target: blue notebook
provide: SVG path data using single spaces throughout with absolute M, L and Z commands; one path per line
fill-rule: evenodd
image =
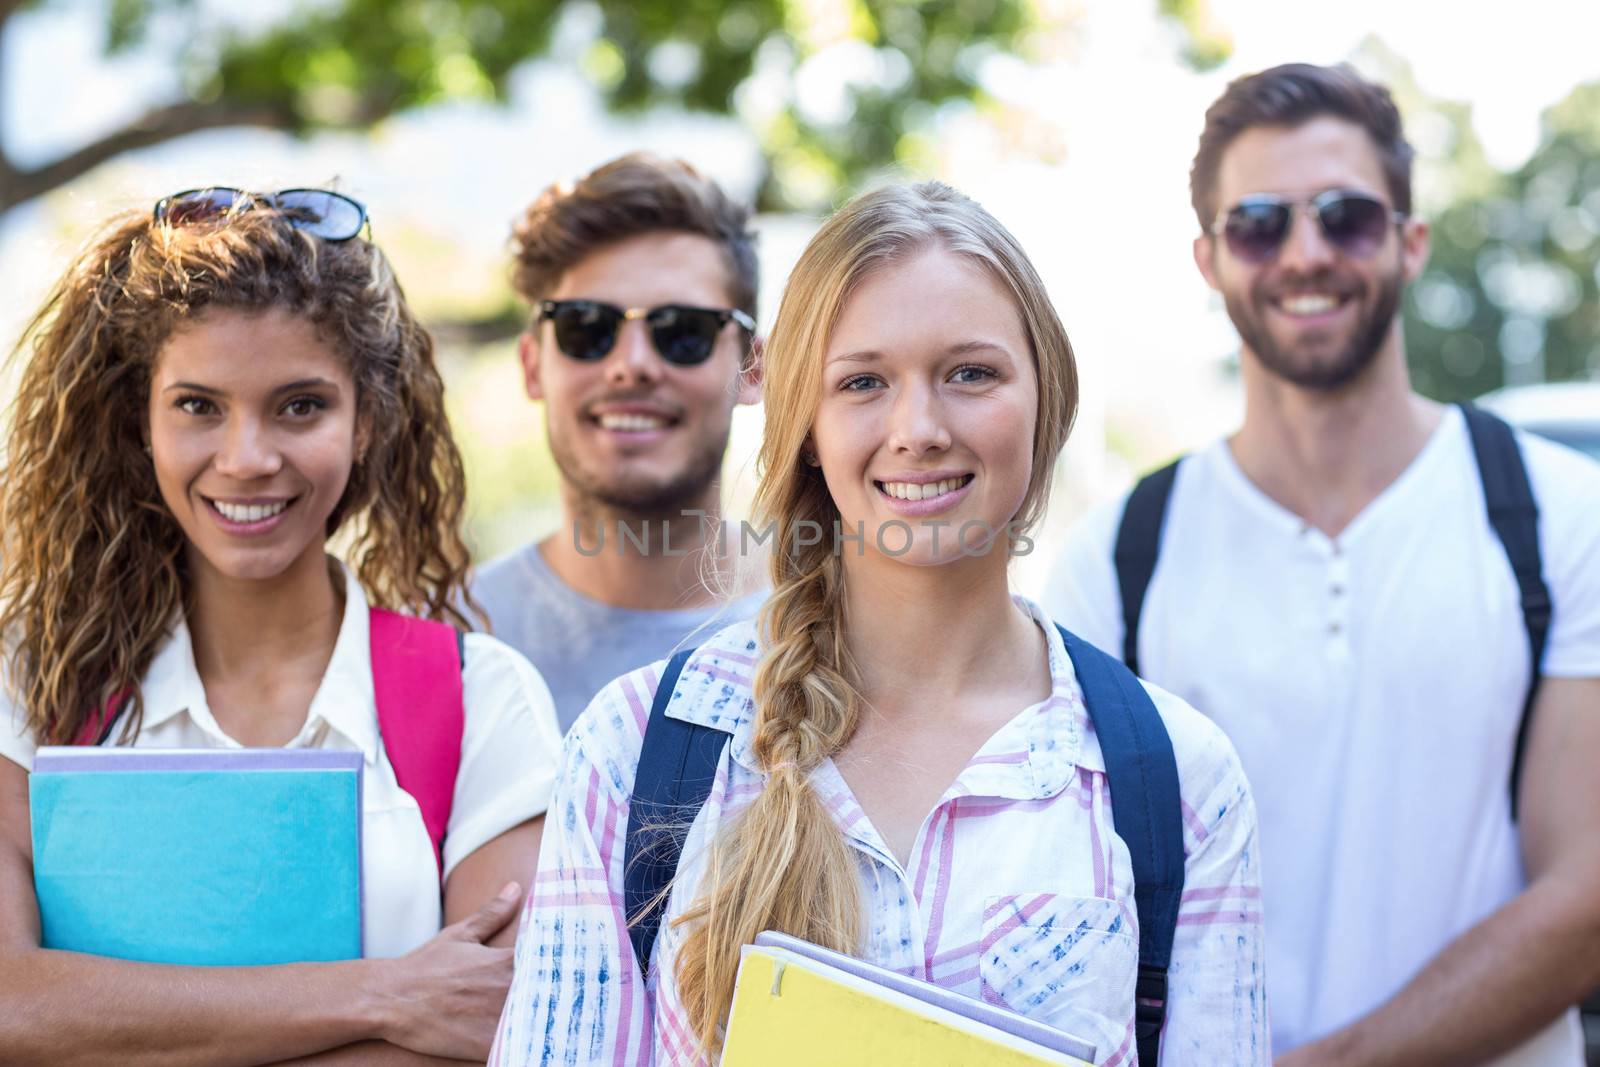
M 361 823 L 362 755 L 358 752 L 305 749 L 174 750 L 46 746 L 37 752 L 29 781 L 35 889 L 41 914 L 43 947 L 149 962 L 197 965 L 246 965 L 359 959 L 362 948 Z

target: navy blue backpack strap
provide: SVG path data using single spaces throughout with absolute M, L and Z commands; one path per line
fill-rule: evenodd
M 675 653 L 668 661 L 658 684 L 643 739 L 629 810 L 625 847 L 624 897 L 630 937 L 641 973 L 645 974 L 665 907 L 664 891 L 674 878 L 689 825 L 710 794 L 720 757 L 730 735 L 723 731 L 669 717 L 666 713 L 681 672 L 695 649 Z
M 1138 1062 L 1144 1067 L 1157 1067 L 1168 998 L 1167 980 L 1184 881 L 1185 858 L 1177 765 L 1170 738 L 1152 700 L 1132 672 L 1112 657 L 1058 626 L 1072 662 L 1099 740 L 1111 795 L 1114 829 L 1130 851 L 1140 937 L 1135 1009 Z
M 1117 575 L 1124 624 L 1123 661 L 1136 676 L 1139 672 L 1138 649 L 1139 622 L 1146 593 L 1156 565 L 1165 516 L 1179 461 L 1175 461 L 1140 480 L 1128 497 L 1118 529 L 1113 558 Z
M 1531 657 L 1530 678 L 1516 737 L 1509 787 L 1513 820 L 1517 815 L 1519 788 L 1526 741 L 1532 717 L 1533 704 L 1541 683 L 1543 657 L 1552 614 L 1551 598 L 1542 573 L 1542 559 L 1538 535 L 1538 511 L 1524 461 L 1512 429 L 1503 420 L 1470 404 L 1460 405 L 1472 443 L 1491 525 L 1506 553 L 1518 586 L 1521 609 Z

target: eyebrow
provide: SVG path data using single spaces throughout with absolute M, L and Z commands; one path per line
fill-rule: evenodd
M 328 388 L 336 388 L 337 384 L 331 380 L 318 377 L 311 377 L 287 383 L 274 389 L 273 394 L 279 394 L 303 389 Z
M 875 350 L 861 350 L 830 357 L 826 363 L 870 363 L 878 361 L 882 358 L 882 354 Z
M 313 377 L 286 383 L 273 389 L 272 395 L 310 388 L 333 387 L 337 384 L 325 378 Z M 209 396 L 224 396 L 224 391 L 194 382 L 180 381 L 167 386 L 163 391 L 168 392 L 179 390 L 197 393 Z
M 999 343 L 985 340 L 976 339 L 957 343 L 946 350 L 948 355 L 964 355 L 982 351 L 991 351 L 1009 355 L 1011 351 Z
M 979 339 L 971 339 L 948 346 L 943 353 L 948 356 L 961 356 L 983 351 L 989 351 L 1008 354 L 1010 350 L 996 342 Z M 883 359 L 883 354 L 877 350 L 860 350 L 828 358 L 828 364 L 843 362 L 869 364 Z

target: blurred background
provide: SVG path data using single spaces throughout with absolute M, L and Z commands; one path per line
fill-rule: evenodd
M 1018 586 L 1037 589 L 1064 525 L 1145 469 L 1228 429 L 1240 418 L 1236 335 L 1192 266 L 1187 171 L 1206 106 L 1232 77 L 1283 61 L 1349 62 L 1393 87 L 1418 151 L 1417 210 L 1435 223 L 1432 265 L 1406 301 L 1409 352 L 1418 388 L 1445 401 L 1536 382 L 1600 379 L 1600 3 L 1528 0 L 1478 16 L 1416 0 L 1355 0 L 1317 8 L 1273 0 L 263 0 L 0 0 L 0 334 L 8 349 L 72 250 L 106 214 L 195 186 L 223 184 L 262 189 L 331 183 L 363 200 L 412 300 L 440 338 L 456 423 L 469 463 L 472 544 L 487 557 L 551 529 L 555 480 L 536 407 L 523 396 L 513 340 L 526 317 L 508 289 L 506 240 L 513 217 L 544 187 L 636 147 L 686 158 L 759 206 L 763 264 L 762 324 L 769 324 L 787 272 L 821 216 L 859 189 L 890 178 L 942 177 L 979 199 L 1017 233 L 1049 284 L 1082 361 L 1084 407 L 1034 554 L 1017 562 Z M 735 517 L 747 513 L 761 414 L 742 410 L 728 458 L 726 488 Z

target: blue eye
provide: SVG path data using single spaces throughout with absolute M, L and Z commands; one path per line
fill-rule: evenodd
M 870 375 L 856 375 L 841 382 L 839 388 L 844 391 L 863 391 L 876 384 L 877 379 Z
M 997 372 L 991 368 L 979 365 L 968 364 L 957 368 L 952 375 L 952 379 L 966 384 L 970 384 L 998 377 Z

